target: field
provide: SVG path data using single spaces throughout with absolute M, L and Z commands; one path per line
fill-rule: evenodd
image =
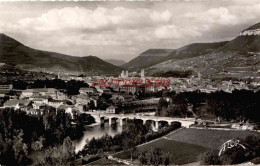
M 171 154 L 170 161 L 171 164 L 184 164 L 193 162 L 197 161 L 199 155 L 204 152 L 208 150 L 209 149 L 200 146 L 191 144 L 174 141 L 163 138 L 162 138 L 153 142 L 146 144 L 142 146 L 138 147 L 138 151 L 141 152 L 147 151 L 150 147 L 162 149 L 164 152 L 168 152 Z M 115 156 L 116 157 L 126 159 L 127 159 L 126 155 L 124 153 L 120 153 Z
M 210 149 L 218 149 L 222 144 L 228 140 L 235 138 L 243 138 L 251 134 L 260 134 L 255 132 L 245 131 L 230 131 L 218 130 L 196 129 L 182 129 L 167 136 L 151 142 L 138 147 L 138 151 L 141 152 L 147 151 L 150 147 L 162 149 L 165 152 L 169 152 L 171 155 L 170 160 L 170 164 L 178 165 L 190 163 L 198 161 L 198 158 L 200 154 L 205 152 Z M 125 159 L 129 159 L 125 153 L 117 153 L 114 157 Z
M 176 141 L 198 145 L 203 147 L 208 148 L 216 149 L 220 147 L 223 143 L 231 139 L 238 138 L 244 138 L 249 135 L 252 134 L 259 134 L 260 136 L 260 133 L 253 132 L 247 131 L 231 131 L 217 130 L 197 129 L 183 129 L 173 134 L 166 136 L 170 139 Z

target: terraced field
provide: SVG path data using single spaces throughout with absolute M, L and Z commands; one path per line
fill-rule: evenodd
M 177 59 L 169 60 L 159 64 L 153 66 L 149 68 L 149 74 L 153 74 L 162 72 L 173 71 L 187 71 L 191 70 L 196 73 L 200 72 L 203 77 L 218 78 L 229 77 L 240 78 L 249 78 L 253 77 L 258 78 L 260 77 L 259 69 L 260 63 L 260 55 L 240 55 L 236 53 L 210 53 L 212 54 L 190 58 L 178 60 Z

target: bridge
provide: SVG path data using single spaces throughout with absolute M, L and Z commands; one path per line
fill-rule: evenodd
M 190 128 L 188 127 L 195 122 L 195 118 L 182 118 L 166 117 L 162 117 L 151 115 L 145 115 L 140 113 L 138 114 L 113 114 L 102 112 L 86 112 L 86 114 L 90 114 L 95 120 L 98 123 L 102 125 L 106 123 L 105 122 L 107 119 L 109 123 L 109 125 L 113 125 L 117 123 L 119 123 L 120 126 L 123 126 L 125 122 L 126 124 L 127 119 L 133 119 L 142 121 L 144 125 L 145 124 L 150 123 L 153 129 L 156 131 L 160 128 L 159 127 L 167 124 L 170 125 L 173 123 L 179 122 L 184 127 Z

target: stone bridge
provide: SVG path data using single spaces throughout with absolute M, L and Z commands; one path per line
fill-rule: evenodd
M 175 122 L 177 122 L 181 123 L 181 126 L 189 128 L 190 124 L 194 124 L 195 120 L 194 118 L 180 118 L 166 117 L 162 117 L 151 115 L 149 116 L 141 114 L 142 113 L 136 114 L 113 114 L 98 112 L 86 112 L 86 114 L 90 114 L 94 118 L 97 123 L 101 124 L 101 125 L 105 123 L 106 120 L 108 120 L 110 126 L 111 125 L 118 123 L 119 123 L 120 126 L 123 126 L 127 119 L 132 119 L 139 120 L 143 122 L 143 124 L 150 123 L 151 123 L 152 127 L 155 131 L 159 129 L 159 127 L 164 125 L 166 124 L 170 125 Z

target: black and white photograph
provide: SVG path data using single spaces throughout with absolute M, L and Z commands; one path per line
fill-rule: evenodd
M 36 166 L 80 166 L 125 165 L 136 166 L 149 165 L 153 166 L 168 165 L 199 166 L 204 165 L 226 165 L 247 166 L 260 165 L 260 0 L 113 0 L 96 1 L 22 0 L 0 0 L 0 165 L 9 166 L 31 165 Z

